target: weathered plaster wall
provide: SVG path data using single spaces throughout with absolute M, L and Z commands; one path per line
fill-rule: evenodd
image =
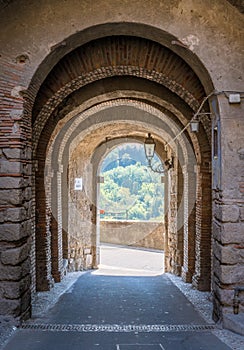
M 72 0 L 68 2 L 55 0 L 51 2 L 44 0 L 40 2 L 21 0 L 11 3 L 0 12 L 1 81 L 0 86 L 1 110 L 1 131 L 0 135 L 1 159 L 0 203 L 1 207 L 1 296 L 3 313 L 24 317 L 30 313 L 29 270 L 34 271 L 35 254 L 34 233 L 35 228 L 33 208 L 34 202 L 33 198 L 31 172 L 31 126 L 30 115 L 35 96 L 41 84 L 50 70 L 64 54 L 92 39 L 111 34 L 125 34 L 145 37 L 159 42 L 176 52 L 190 64 L 199 76 L 208 93 L 212 86 L 210 79 L 217 90 L 239 91 L 243 90 L 243 16 L 227 2 L 223 0 L 189 1 L 166 1 L 154 0 L 149 7 L 146 1 L 101 1 L 96 2 Z M 218 187 L 214 188 L 214 222 L 213 226 L 214 242 L 214 289 L 215 317 L 222 317 L 222 305 L 225 312 L 231 312 L 231 298 L 234 284 L 243 283 L 243 258 L 242 254 L 243 242 L 243 154 L 241 146 L 243 131 L 243 102 L 239 105 L 230 105 L 224 94 L 218 97 L 220 108 L 220 155 L 222 160 L 218 163 L 221 173 Z M 28 253 L 23 254 L 19 251 L 29 252 L 32 240 L 32 268 Z M 15 293 L 10 295 L 8 291 L 13 282 L 16 286 Z M 205 196 L 203 190 L 198 196 Z M 31 87 L 26 95 L 27 86 Z M 186 44 L 188 48 L 182 46 L 181 43 Z M 38 169 L 38 163 L 33 165 Z M 210 186 L 208 178 L 206 183 Z M 199 64 L 198 58 L 203 64 Z
M 193 1 L 169 0 L 165 1 L 155 0 L 148 6 L 147 2 L 139 0 L 127 1 L 98 1 L 92 4 L 88 1 L 71 0 L 68 4 L 63 1 L 54 0 L 50 2 L 45 0 L 38 2 L 28 2 L 23 0 L 12 3 L 1 12 L 1 34 L 2 42 L 5 48 L 5 56 L 14 59 L 25 53 L 29 58 L 27 62 L 28 70 L 25 66 L 25 77 L 22 81 L 24 86 L 47 55 L 54 51 L 59 43 L 59 48 L 50 61 L 51 66 L 63 53 L 99 35 L 99 36 L 126 32 L 144 37 L 151 37 L 159 42 L 165 39 L 165 32 L 171 33 L 176 38 L 187 44 L 201 59 L 216 84 L 216 89 L 222 89 L 225 79 L 232 85 L 231 89 L 240 89 L 241 84 L 240 77 L 241 53 L 239 49 L 242 40 L 243 22 L 242 15 L 226 1 L 220 0 Z M 66 39 L 72 35 L 100 24 L 110 24 L 113 23 L 131 23 L 131 24 L 125 26 L 121 24 L 107 31 L 106 26 L 99 29 L 99 34 L 93 28 L 90 34 L 74 36 L 71 41 Z M 147 31 L 142 27 L 136 30 L 132 23 L 143 23 L 151 27 Z M 184 55 L 185 50 L 167 41 L 167 45 L 172 45 L 172 49 Z M 152 28 L 158 28 L 163 31 L 160 35 L 155 35 Z M 46 33 L 52 33 L 52 35 L 43 35 L 43 27 Z M 228 57 L 228 69 L 226 69 L 226 57 Z M 9 40 L 9 33 L 12 33 L 12 40 Z M 215 44 L 218 37 L 218 45 Z M 38 80 L 42 79 L 39 75 Z

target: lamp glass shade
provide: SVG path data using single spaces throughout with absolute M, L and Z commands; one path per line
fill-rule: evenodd
M 190 122 L 191 131 L 194 132 L 198 132 L 199 130 L 199 121 L 195 120 L 194 120 Z
M 148 134 L 148 138 L 146 140 L 145 139 L 144 146 L 146 157 L 148 160 L 152 159 L 154 155 L 155 149 L 155 143 L 153 139 L 150 134 Z

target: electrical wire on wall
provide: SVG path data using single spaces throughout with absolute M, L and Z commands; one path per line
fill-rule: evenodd
M 208 99 L 214 95 L 216 96 L 217 95 L 224 94 L 230 101 L 230 95 L 233 94 L 239 95 L 240 100 L 244 98 L 244 92 L 240 91 L 218 91 L 214 90 L 211 92 L 206 96 L 205 96 L 196 112 L 191 119 L 179 133 L 171 140 L 167 143 L 166 143 L 164 147 L 166 149 L 168 145 L 169 145 L 177 139 L 190 125 L 193 121 L 198 120 L 198 117 L 202 115 L 207 115 L 211 116 L 213 114 L 211 113 L 201 113 L 201 111 L 205 103 Z

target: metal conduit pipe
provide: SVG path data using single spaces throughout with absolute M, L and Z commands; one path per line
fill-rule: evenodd
M 233 305 L 233 310 L 234 314 L 238 314 L 239 312 L 239 302 L 240 304 L 239 294 L 240 292 L 244 292 L 244 286 L 238 286 L 234 288 L 234 292 Z

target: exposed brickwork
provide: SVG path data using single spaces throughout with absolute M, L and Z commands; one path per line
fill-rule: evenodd
M 75 7 L 73 11 L 72 25 L 66 27 L 63 21 L 65 10 L 55 12 L 54 24 L 44 18 L 29 31 L 28 20 L 32 19 L 27 7 L 25 16 L 12 20 L 2 17 L 3 41 L 1 56 L 1 77 L 0 88 L 1 110 L 0 145 L 1 166 L 0 171 L 0 222 L 1 226 L 0 251 L 0 313 L 24 318 L 30 314 L 30 291 L 41 290 L 49 289 L 54 280 L 59 281 L 63 275 L 62 257 L 72 259 L 71 270 L 94 266 L 96 250 L 96 208 L 89 195 L 71 193 L 70 199 L 79 204 L 76 216 L 72 218 L 62 196 L 69 197 L 68 184 L 64 189 L 64 183 L 73 185 L 73 175 L 79 175 L 77 171 L 82 170 L 87 181 L 95 175 L 89 167 L 92 154 L 80 158 L 77 154 L 69 158 L 67 148 L 75 150 L 87 136 L 85 131 L 78 137 L 75 133 L 75 127 L 81 125 L 78 117 L 58 148 L 54 147 L 54 137 L 65 124 L 65 114 L 72 111 L 72 96 L 76 91 L 112 77 L 133 77 L 143 82 L 150 81 L 167 88 L 179 99 L 173 107 L 176 111 L 172 117 L 181 128 L 186 125 L 206 94 L 202 84 L 210 91 L 214 87 L 219 90 L 238 90 L 242 82 L 240 74 L 241 49 L 241 15 L 227 3 L 226 10 L 219 1 L 213 11 L 208 7 L 205 15 L 203 11 L 205 2 L 194 4 L 194 12 L 186 4 L 180 15 L 181 4 L 164 1 L 167 11 L 153 4 L 145 11 L 134 11 L 132 18 L 123 3 L 117 4 L 116 9 L 111 6 L 111 13 L 116 13 L 116 32 L 109 31 L 108 16 L 99 10 L 100 1 L 95 4 L 91 20 L 84 16 L 84 21 L 77 20 Z M 201 123 L 198 135 L 189 135 L 187 129 L 184 134 L 194 150 L 197 162 L 196 174 L 192 175 L 192 169 L 184 171 L 182 158 L 189 163 L 188 150 L 181 137 L 168 148 L 181 163 L 169 172 L 166 220 L 165 244 L 166 270 L 182 275 L 187 282 L 193 280 L 193 285 L 203 290 L 210 287 L 211 269 L 213 264 L 214 317 L 221 320 L 223 313 L 232 311 L 233 287 L 244 283 L 243 268 L 243 150 L 241 146 L 243 138 L 243 101 L 237 105 L 230 105 L 226 93 L 217 100 L 221 107 L 219 116 L 212 104 L 213 118 L 218 119 L 218 160 L 214 160 L 214 187 L 213 218 L 212 211 L 210 160 L 211 122 L 206 119 Z M 57 164 L 65 167 L 64 172 L 58 168 L 53 170 L 49 155 L 53 148 L 57 151 Z M 40 28 L 49 28 L 48 23 L 52 24 L 52 33 L 41 42 Z M 82 230 L 82 243 L 77 229 L 80 223 L 79 214 L 87 221 Z M 195 175 L 197 200 L 195 206 L 190 202 L 195 188 L 191 182 Z M 86 131 L 96 136 L 97 144 L 93 143 L 93 152 L 101 140 L 88 124 Z M 177 115 L 182 104 L 188 105 L 188 112 L 181 118 Z M 152 37 L 173 50 L 146 39 L 139 39 L 139 36 Z M 161 142 L 172 135 L 161 131 L 157 134 Z M 80 159 L 87 165 L 88 170 L 73 165 Z M 141 91 L 141 97 L 150 108 L 153 104 Z M 114 36 L 120 31 L 137 37 Z M 77 47 L 83 42 L 103 36 L 108 36 Z M 141 132 L 154 127 L 148 119 L 147 127 L 141 128 Z M 113 128 L 113 136 L 127 135 Z M 211 249 L 211 223 L 213 219 L 213 246 Z M 64 118 L 64 124 L 55 129 L 60 118 Z M 168 126 L 171 127 L 170 114 L 166 113 Z M 83 114 L 87 121 L 92 121 L 92 116 Z M 56 0 L 49 7 L 61 6 Z M 133 131 L 137 135 L 139 127 L 135 125 Z M 131 135 L 130 123 L 125 126 Z M 104 124 L 97 134 L 106 129 Z M 129 5 L 135 9 L 136 1 Z M 95 96 L 104 93 L 102 88 Z M 97 111 L 104 106 L 97 104 Z M 117 10 L 117 6 L 122 8 L 121 14 Z M 73 223 L 77 224 L 75 230 L 71 227 Z M 184 217 L 183 227 L 179 222 Z M 13 1 L 13 8 L 19 2 Z M 70 52 L 62 58 L 63 52 Z M 35 175 L 32 179 L 32 165 Z M 244 309 L 241 301 L 240 312 Z M 96 124 L 101 122 L 94 117 Z
M 45 172 L 46 150 L 47 146 L 53 127 L 52 125 L 53 121 L 49 119 L 49 124 L 47 128 L 47 132 L 41 137 L 38 147 L 39 152 L 36 161 L 37 168 L 35 174 L 36 215 L 36 282 L 37 290 L 41 291 L 44 290 L 49 290 L 53 283 L 53 278 L 51 274 L 51 221 L 52 217 L 51 208 L 51 198 L 46 194 L 51 191 L 51 180 L 48 176 L 45 183 L 44 179 Z
M 34 121 L 34 131 L 33 136 L 34 144 L 36 145 L 42 129 L 46 122 L 48 117 L 54 110 L 69 94 L 85 85 L 107 77 L 118 76 L 135 76 L 151 80 L 163 85 L 178 95 L 190 105 L 193 110 L 197 108 L 204 95 L 204 91 L 200 82 L 189 66 L 176 55 L 169 50 L 153 42 L 131 37 L 114 37 L 113 39 L 109 38 L 97 41 L 79 48 L 63 58 L 60 62 L 49 75 L 43 84 L 38 94 L 33 113 Z M 34 90 L 33 85 L 29 89 Z M 58 78 L 62 75 L 62 79 Z
M 204 169 L 198 167 L 197 176 L 197 187 L 196 189 L 197 193 L 196 206 L 196 242 L 195 240 L 196 258 L 195 273 L 193 277 L 193 284 L 197 289 L 201 290 L 206 291 L 210 289 L 211 276 L 211 219 L 212 205 L 210 187 L 211 189 L 211 175 L 208 168 Z
M 74 50 L 63 58 L 54 68 L 43 84 L 37 95 L 37 101 L 34 107 L 33 117 L 35 118 L 43 106 L 48 104 L 48 100 L 54 96 L 58 92 L 69 86 L 73 80 L 73 87 L 77 78 L 82 78 L 89 73 L 86 79 L 93 80 L 93 72 L 100 73 L 100 79 L 111 74 L 114 68 L 121 74 L 135 74 L 140 76 L 140 71 L 138 71 L 138 67 L 148 72 L 147 80 L 153 72 L 157 75 L 165 77 L 165 82 L 168 86 L 170 81 L 172 82 L 170 87 L 183 96 L 183 91 L 192 93 L 196 100 L 200 100 L 204 94 L 204 92 L 199 80 L 190 67 L 178 56 L 168 49 L 152 41 L 134 37 L 113 36 L 115 37 L 104 38 L 94 41 Z M 127 71 L 123 71 L 127 67 L 131 68 Z M 62 76 L 62 79 L 58 78 Z
M 185 90 L 180 86 L 175 87 L 177 83 L 171 81 L 166 77 L 159 73 L 136 67 L 114 67 L 102 68 L 93 72 L 91 72 L 86 75 L 79 76 L 57 92 L 45 105 L 40 112 L 37 120 L 34 125 L 33 137 L 34 147 L 36 150 L 38 139 L 43 128 L 48 118 L 62 100 L 66 98 L 69 94 L 87 84 L 89 84 L 99 79 L 121 75 L 129 75 L 149 79 L 163 85 L 167 87 L 174 92 L 182 93 L 181 97 L 185 99 L 188 104 L 195 110 L 196 110 L 198 106 L 198 102 L 190 93 Z
M 89 46 L 82 48 L 72 54 L 65 57 L 49 76 L 40 91 L 38 97 L 38 101 L 34 111 L 41 110 L 35 122 L 34 127 L 33 140 L 35 149 L 40 149 L 39 145 L 37 148 L 37 141 L 40 133 L 48 117 L 63 100 L 72 92 L 91 82 L 108 77 L 122 75 L 133 76 L 145 78 L 152 80 L 164 85 L 184 99 L 195 111 L 199 102 L 185 88 L 194 85 L 194 90 L 199 100 L 204 93 L 202 88 L 196 88 L 198 83 L 196 78 L 178 57 L 174 57 L 170 51 L 154 44 L 147 44 L 142 50 L 149 50 L 149 57 L 153 57 L 153 54 L 157 55 L 162 54 L 161 51 L 165 50 L 164 61 L 158 61 L 158 66 L 152 66 L 151 60 L 141 60 L 140 50 L 135 50 L 135 45 L 127 47 L 132 39 L 126 38 L 118 39 L 118 42 L 109 40 L 109 46 L 106 40 L 98 44 L 100 52 L 103 52 L 103 60 L 98 61 L 97 56 L 93 58 L 94 52 L 93 46 Z M 178 65 L 181 72 L 180 78 L 188 83 L 182 85 L 174 79 L 174 74 L 169 72 Z M 82 61 L 82 64 L 75 66 L 80 60 L 81 53 L 79 50 L 81 50 L 85 57 L 90 57 L 86 61 Z M 179 266 L 181 266 L 182 258 L 182 238 L 178 252 L 181 252 L 181 258 L 177 257 Z M 66 141 L 71 133 L 71 131 L 65 135 L 63 142 L 63 148 L 66 144 Z M 137 47 L 142 48 L 139 39 L 133 39 L 134 45 L 137 41 Z M 62 81 L 56 78 L 62 71 L 63 75 Z M 102 67 L 100 68 L 91 63 L 95 60 Z M 125 58 L 121 53 L 126 49 L 128 53 Z M 123 46 L 123 50 L 119 50 L 119 55 L 117 49 L 119 44 Z M 143 66 L 140 68 L 134 65 L 135 62 Z M 50 125 L 47 125 L 48 134 L 50 134 Z M 77 76 L 79 69 L 83 74 Z M 44 104 L 43 108 L 38 107 L 38 105 Z M 183 75 L 183 66 L 186 72 Z M 125 63 L 130 65 L 125 67 Z M 72 127 L 75 128 L 75 122 Z M 122 40 L 123 45 L 119 41 Z M 45 90 L 45 94 L 41 93 Z M 43 143 L 43 136 L 41 138 Z
M 0 304 L 1 314 L 10 315 L 24 318 L 30 315 L 30 250 L 31 242 L 30 238 L 31 230 L 31 219 L 32 215 L 31 206 L 31 166 L 30 131 L 30 124 L 23 111 L 23 107 L 24 101 L 21 92 L 24 88 L 22 84 L 23 65 L 1 59 L 0 99 L 1 103 L 0 152 L 1 165 L 0 168 L 0 227 L 1 234 L 0 243 Z M 23 145 L 23 139 L 28 141 Z
M 184 244 L 184 252 L 183 254 L 184 258 L 182 274 L 182 277 L 184 281 L 189 283 L 192 282 L 192 277 L 195 271 L 195 246 L 196 208 L 195 204 L 196 198 L 196 176 L 192 165 L 183 167 L 184 183 Z

